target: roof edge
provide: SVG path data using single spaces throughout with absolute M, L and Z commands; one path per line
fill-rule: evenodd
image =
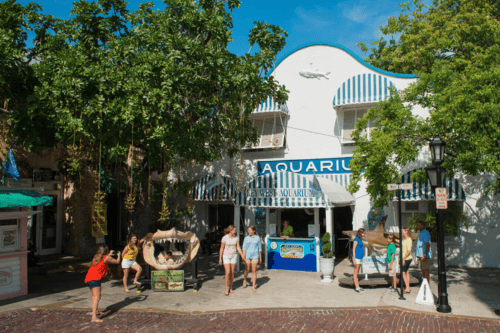
M 278 60 L 267 76 L 271 75 L 278 66 L 288 57 L 294 53 L 302 49 L 313 46 L 329 46 L 337 48 L 342 50 L 346 52 L 350 55 L 356 60 L 364 66 L 379 73 L 397 78 L 418 78 L 418 76 L 413 74 L 405 74 L 395 73 L 383 70 L 376 67 L 368 63 L 361 58 L 348 48 L 336 43 L 326 42 L 318 41 L 320 42 L 313 42 L 301 44 L 285 54 L 281 57 Z

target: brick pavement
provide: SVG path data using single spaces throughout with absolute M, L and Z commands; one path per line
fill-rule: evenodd
M 104 323 L 90 323 L 90 309 L 74 309 L 62 308 L 70 301 L 39 308 L 29 308 L 0 314 L 0 332 L 148 332 L 273 332 L 432 332 L 500 332 L 500 320 L 418 312 L 394 307 L 358 308 L 290 309 L 255 309 L 247 310 L 187 313 L 155 309 L 139 310 L 111 309 L 103 316 Z

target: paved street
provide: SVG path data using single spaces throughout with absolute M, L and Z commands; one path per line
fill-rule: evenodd
M 242 274 L 237 272 L 234 287 L 235 293 L 228 297 L 223 294 L 224 279 L 221 268 L 216 263 L 216 255 L 201 257 L 199 268 L 199 276 L 202 282 L 201 288 L 195 293 L 190 289 L 176 293 L 154 292 L 150 289 L 138 294 L 134 288 L 130 294 L 124 293 L 121 279 L 108 279 L 103 283 L 102 296 L 99 306 L 101 311 L 107 310 L 103 324 L 91 324 L 91 301 L 89 289 L 82 283 L 86 272 L 60 272 L 43 276 L 30 276 L 29 295 L 0 302 L 0 332 L 87 332 L 140 331 L 169 332 L 226 332 L 230 331 L 261 332 L 361 332 L 500 332 L 500 317 L 494 311 L 500 309 L 500 275 L 497 269 L 478 269 L 450 268 L 448 273 L 450 301 L 454 313 L 447 315 L 437 314 L 434 306 L 414 304 L 418 288 L 413 286 L 411 295 L 407 293 L 405 302 L 400 300 L 397 294 L 390 293 L 385 287 L 369 288 L 362 294 L 355 293 L 352 288 L 339 285 L 339 278 L 352 276 L 352 266 L 349 261 L 337 262 L 335 269 L 335 282 L 328 284 L 321 283 L 319 273 L 266 270 L 260 269 L 257 292 L 242 287 Z M 437 273 L 432 269 L 431 290 L 437 295 Z M 419 272 L 412 267 L 412 275 L 419 278 Z M 186 265 L 186 275 L 190 277 L 190 265 Z
M 44 309 L 26 309 L 0 314 L 0 331 L 7 332 L 78 332 L 82 331 L 103 332 L 253 332 L 468 332 L 500 332 L 500 320 L 482 319 L 424 313 L 389 307 L 372 308 L 318 309 L 290 309 L 231 311 L 196 313 L 186 313 L 154 310 L 150 311 L 128 310 L 110 311 L 103 316 L 104 323 L 90 323 L 90 311 L 63 309 L 61 303 Z

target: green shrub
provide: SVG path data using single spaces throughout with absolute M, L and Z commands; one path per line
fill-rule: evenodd
M 331 235 L 327 232 L 323 235 L 322 240 L 324 244 L 322 247 L 323 255 L 324 258 L 329 258 L 333 257 L 332 247 L 332 243 L 330 241 Z

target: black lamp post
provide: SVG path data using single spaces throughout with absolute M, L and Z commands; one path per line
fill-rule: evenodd
M 437 311 L 444 313 L 451 313 L 451 308 L 448 302 L 445 261 L 444 250 L 444 232 L 443 225 L 442 210 L 438 208 L 437 212 L 438 240 L 437 244 L 438 248 L 438 276 L 439 280 L 438 289 L 438 300 Z M 443 186 L 444 178 L 446 171 L 440 166 L 444 160 L 444 152 L 445 142 L 441 140 L 437 134 L 436 134 L 430 143 L 429 146 L 431 153 L 433 165 L 425 168 L 432 188 L 434 191 L 434 195 L 436 199 L 435 188 Z

